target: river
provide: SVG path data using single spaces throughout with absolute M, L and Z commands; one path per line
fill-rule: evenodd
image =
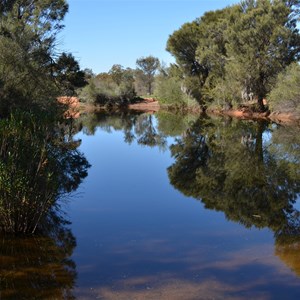
M 80 129 L 75 138 L 81 140 L 80 150 L 91 165 L 88 176 L 62 207 L 71 223 L 57 234 L 55 243 L 49 238 L 3 239 L 0 274 L 3 299 L 223 299 L 300 299 L 300 216 L 299 210 L 300 174 L 300 147 L 299 128 L 285 127 L 270 123 L 233 120 L 229 118 L 212 119 L 207 117 L 177 116 L 162 111 L 157 115 L 134 113 L 86 115 L 76 122 Z

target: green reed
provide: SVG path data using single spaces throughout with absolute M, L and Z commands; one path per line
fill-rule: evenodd
M 64 132 L 64 128 L 58 121 L 44 113 L 36 114 L 28 112 L 16 112 L 6 119 L 0 120 L 0 227 L 4 232 L 27 233 L 34 233 L 48 213 L 57 203 L 57 199 L 63 194 L 69 192 L 77 187 L 83 177 L 87 175 L 88 162 L 85 159 L 76 149 L 78 145 L 69 136 L 68 140 Z

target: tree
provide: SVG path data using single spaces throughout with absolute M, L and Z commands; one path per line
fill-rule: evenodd
M 136 96 L 134 85 L 134 71 L 129 68 L 124 69 L 121 65 L 113 65 L 108 73 L 101 73 L 94 77 L 90 78 L 89 83 L 80 93 L 79 97 L 85 101 L 91 101 L 96 104 L 114 106 L 125 105 L 134 100 Z
M 55 62 L 55 54 L 54 47 L 57 34 L 63 27 L 61 23 L 68 9 L 67 1 L 61 0 L 54 1 L 48 0 L 7 0 L 1 2 L 0 11 L 0 80 L 1 112 L 2 114 L 17 106 L 29 107 L 34 104 L 44 106 L 51 100 L 55 103 L 56 96 L 60 94 L 59 86 L 55 81 L 53 74 Z
M 122 65 L 118 64 L 114 64 L 109 71 L 108 74 L 111 75 L 112 78 L 115 83 L 119 86 L 122 82 L 124 71 L 125 71 Z
M 241 2 L 239 16 L 231 27 L 227 31 L 228 42 L 226 46 L 229 62 L 226 68 L 236 71 L 231 75 L 231 79 L 240 82 L 244 89 L 252 92 L 257 99 L 259 109 L 264 111 L 263 99 L 271 89 L 278 74 L 294 61 L 299 58 L 300 50 L 300 40 L 299 31 L 297 28 L 297 14 L 294 5 L 300 1 L 294 1 L 246 0 Z
M 79 64 L 71 53 L 67 53 L 63 52 L 58 59 L 54 67 L 55 69 L 56 80 L 64 87 L 65 94 L 70 95 L 74 94 L 76 88 L 84 87 L 87 83 L 85 79 L 85 72 L 80 70 Z
M 287 1 L 279 0 L 247 0 L 221 10 L 207 12 L 201 17 L 190 23 L 185 24 L 171 35 L 167 43 L 167 50 L 176 58 L 176 62 L 183 73 L 182 81 L 187 91 L 205 108 L 209 102 L 215 101 L 230 106 L 234 101 L 240 103 L 242 99 L 257 98 L 257 106 L 259 110 L 264 110 L 263 101 L 274 85 L 277 75 L 293 62 L 299 60 L 300 50 L 300 37 L 297 25 L 300 1 L 296 0 Z
M 296 113 L 296 114 L 300 112 L 300 88 L 299 90 L 300 82 L 300 67 L 298 63 L 292 63 L 289 67 L 279 74 L 274 87 L 270 93 L 268 97 L 270 107 L 274 111 L 278 111 L 288 113 Z
M 173 33 L 169 38 L 167 42 L 167 49 L 175 58 L 178 65 L 182 71 L 184 80 L 183 81 L 185 87 L 188 93 L 191 93 L 194 98 L 201 104 L 201 89 L 208 75 L 208 71 L 206 67 L 198 63 L 196 59 L 196 53 L 198 45 L 198 41 L 201 34 L 201 28 L 200 30 L 199 20 L 189 23 L 184 24 L 181 28 Z
M 159 67 L 160 64 L 158 58 L 156 58 L 152 56 L 147 56 L 149 57 L 142 57 L 136 60 L 137 69 L 142 73 L 140 73 L 143 77 L 144 84 L 147 86 L 147 91 L 150 96 L 152 93 L 152 86 L 154 81 L 154 77 L 155 73 Z
M 187 93 L 193 96 L 203 108 L 206 106 L 207 98 L 207 90 L 212 88 L 212 86 L 218 77 L 223 77 L 226 60 L 226 42 L 225 31 L 232 17 L 236 10 L 236 6 L 232 6 L 221 10 L 207 12 L 201 17 L 190 23 L 186 23 L 178 30 L 173 33 L 169 38 L 167 44 L 167 49 L 175 58 L 177 64 L 182 71 L 183 75 L 183 84 Z

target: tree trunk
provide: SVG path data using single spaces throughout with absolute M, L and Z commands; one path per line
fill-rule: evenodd
M 258 103 L 258 111 L 261 112 L 265 112 L 266 109 L 263 102 L 264 97 L 262 96 L 258 96 L 257 105 Z

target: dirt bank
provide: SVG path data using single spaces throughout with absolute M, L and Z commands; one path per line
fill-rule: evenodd
M 57 98 L 57 101 L 62 104 L 66 105 L 67 108 L 64 114 L 64 117 L 67 118 L 76 118 L 80 117 L 80 112 L 79 110 L 80 106 L 80 102 L 78 97 L 64 96 Z
M 240 109 L 219 110 L 217 109 L 209 109 L 206 111 L 207 115 L 213 115 L 228 116 L 241 119 L 256 120 L 266 120 L 274 122 L 279 124 L 296 125 L 300 126 L 300 117 L 292 113 L 276 112 L 269 113 L 269 111 L 262 113 L 254 112 L 247 108 L 242 108 Z M 78 118 L 81 112 L 93 112 L 107 109 L 105 107 L 97 106 L 86 104 L 81 103 L 78 97 L 59 97 L 58 101 L 68 107 L 65 113 L 65 118 Z M 134 103 L 127 106 L 126 109 L 145 112 L 150 113 L 154 113 L 162 109 L 167 109 L 163 106 L 161 107 L 157 99 L 151 98 L 141 98 Z M 171 110 L 168 107 L 167 110 Z
M 207 110 L 206 112 L 208 115 L 213 114 L 213 115 L 228 116 L 241 119 L 258 120 L 266 120 L 281 124 L 300 125 L 300 116 L 290 113 L 276 112 L 272 112 L 268 111 L 263 113 L 253 112 L 251 110 L 247 109 L 231 109 L 229 110 Z
M 160 108 L 159 102 L 156 99 L 152 98 L 143 98 L 138 102 L 133 104 L 129 104 L 127 109 L 134 110 L 149 112 L 157 112 Z

